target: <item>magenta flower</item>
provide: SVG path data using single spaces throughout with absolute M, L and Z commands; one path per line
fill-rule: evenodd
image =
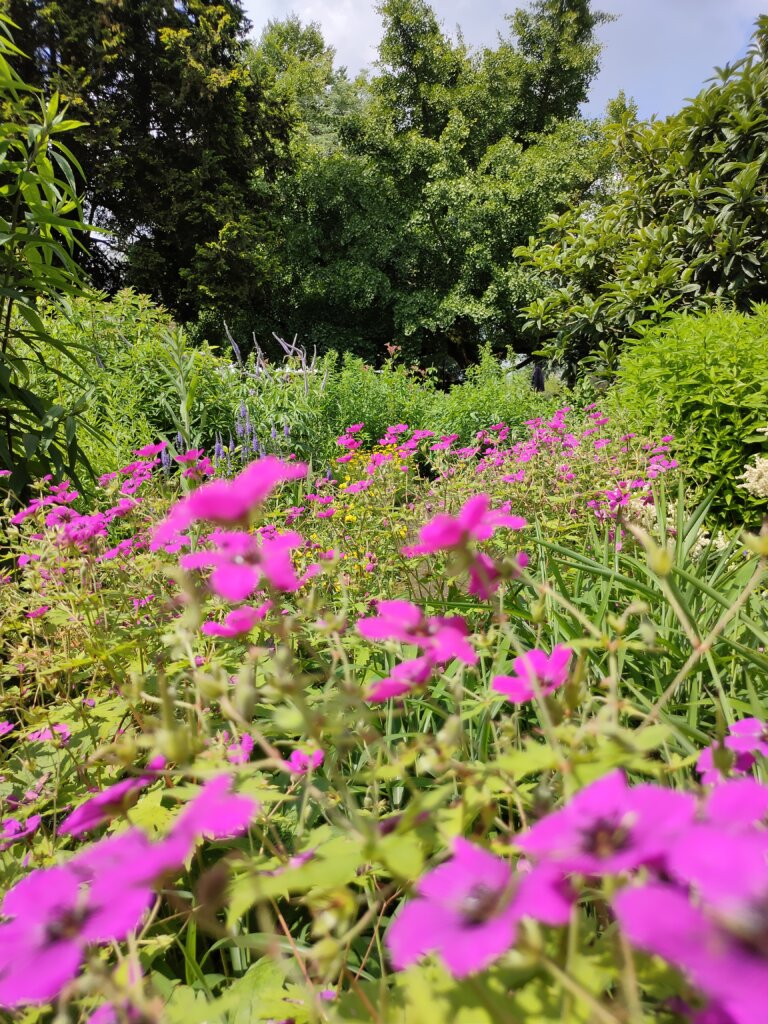
M 434 665 L 432 660 L 426 656 L 421 656 L 398 664 L 392 669 L 389 677 L 380 680 L 373 684 L 366 695 L 366 700 L 372 703 L 381 703 L 387 700 L 404 696 L 426 681 L 432 673 Z
M 254 739 L 248 734 L 244 734 L 239 742 L 233 743 L 227 747 L 227 759 L 230 763 L 237 764 L 243 764 L 248 762 L 254 747 Z
M 711 791 L 706 800 L 704 807 L 705 820 L 722 827 L 731 829 L 756 825 L 768 819 L 768 787 L 751 778 L 743 778 L 725 782 Z
M 470 541 L 481 541 L 489 539 L 498 528 L 504 527 L 516 530 L 524 528 L 527 524 L 525 518 L 510 515 L 500 509 L 490 510 L 490 497 L 483 492 L 468 499 L 456 517 L 440 514 L 436 516 L 422 528 L 419 535 L 420 543 L 406 550 L 407 555 L 434 553 L 438 550 L 466 547 Z
M 497 590 L 501 575 L 494 562 L 489 556 L 484 553 L 476 552 L 469 568 L 469 578 L 468 593 L 483 600 L 488 600 Z
M 318 768 L 324 763 L 324 755 L 323 751 L 318 749 L 310 752 L 305 752 L 296 748 L 291 754 L 289 758 L 283 762 L 283 766 L 294 775 L 301 775 Z
M 476 664 L 479 657 L 467 640 L 467 626 L 462 618 L 426 617 L 419 607 L 404 600 L 386 600 L 377 602 L 378 616 L 358 620 L 356 626 L 361 635 L 371 640 L 396 640 L 402 643 L 415 645 L 423 650 L 434 664 L 443 663 L 456 658 L 467 664 Z
M 155 550 L 178 542 L 178 535 L 197 520 L 208 520 L 222 525 L 245 524 L 251 512 L 264 501 L 279 483 L 306 476 L 306 465 L 284 462 L 271 455 L 252 463 L 231 481 L 217 480 L 207 483 L 174 505 L 169 514 L 156 528 L 150 547 Z
M 184 839 L 193 842 L 199 837 L 218 839 L 234 837 L 246 831 L 250 822 L 259 809 L 259 805 L 249 797 L 231 794 L 232 779 L 229 774 L 221 774 L 206 782 L 199 793 L 186 807 L 174 825 L 170 836 L 174 839 Z
M 143 447 L 133 451 L 134 455 L 140 458 L 149 458 L 157 455 L 164 451 L 167 446 L 167 441 L 161 441 L 157 443 L 145 445 Z
M 688 976 L 692 983 L 730 1017 L 735 1024 L 765 1024 L 765 1008 L 768 1003 L 768 963 L 749 942 L 731 933 L 710 917 L 702 907 L 694 906 L 685 892 L 666 882 L 651 882 L 641 886 L 624 888 L 613 900 L 613 908 L 622 929 L 633 945 L 663 958 Z
M 27 738 L 31 741 L 49 741 L 54 740 L 56 736 L 60 737 L 60 741 L 61 745 L 66 745 L 69 741 L 71 737 L 71 730 L 65 723 L 54 724 L 51 728 L 45 728 L 31 732 Z
M 576 794 L 564 808 L 545 817 L 516 839 L 516 844 L 533 858 L 559 865 L 563 872 L 599 875 L 618 873 L 650 864 L 663 863 L 670 841 L 691 825 L 696 812 L 696 801 L 692 796 L 652 784 L 629 787 L 622 772 L 617 770 L 609 773 Z
M 156 777 L 155 773 L 165 766 L 164 758 L 157 758 L 148 765 L 151 773 L 125 779 L 97 793 L 80 805 L 60 823 L 57 834 L 68 834 L 78 837 L 96 828 L 131 806 L 140 790 L 152 782 Z
M 550 693 L 562 686 L 567 681 L 570 661 L 573 654 L 572 648 L 557 644 L 550 654 L 538 649 L 533 649 L 515 658 L 513 662 L 515 674 L 493 677 L 492 688 L 504 694 L 512 703 L 519 704 Z
M 725 776 L 722 770 L 716 766 L 714 759 L 714 746 L 708 746 L 701 751 L 696 762 L 696 770 L 701 776 L 701 782 L 705 785 L 715 785 L 722 782 Z M 735 755 L 730 770 L 732 774 L 742 774 L 750 770 L 756 761 L 752 753 L 740 752 Z
M 768 757 L 768 725 L 755 718 L 746 718 L 732 724 L 729 729 L 729 735 L 725 738 L 724 743 L 727 748 L 739 753 L 759 754 L 764 757 Z
M 6 735 L 15 729 L 15 724 L 7 720 L 0 722 L 0 737 L 1 737 Z
M 460 837 L 454 840 L 452 858 L 421 878 L 416 887 L 418 896 L 403 907 L 390 926 L 386 940 L 395 969 L 404 969 L 430 953 L 438 953 L 452 975 L 462 977 L 483 969 L 510 949 L 515 940 L 517 926 L 522 917 L 531 917 L 548 924 L 559 925 L 567 923 L 570 913 L 570 901 L 559 875 L 547 868 L 515 873 L 508 863 Z
M 131 885 L 129 879 L 115 872 L 85 886 L 83 877 L 70 865 L 37 870 L 8 891 L 2 903 L 2 915 L 12 920 L 0 925 L 0 1005 L 7 1007 L 44 1002 L 54 998 L 76 975 L 90 944 L 124 939 L 139 923 L 151 898 L 151 889 Z
M 46 605 L 42 605 L 26 613 L 26 616 L 31 619 L 39 618 L 43 616 L 50 610 L 50 606 Z
M 214 551 L 201 551 L 182 556 L 180 563 L 184 569 L 213 568 L 208 584 L 213 592 L 230 601 L 245 601 L 257 587 L 263 575 L 274 588 L 283 591 L 295 591 L 300 584 L 293 567 L 290 551 L 304 543 L 299 533 L 290 532 L 259 540 L 252 534 L 241 532 L 219 532 L 210 536 L 215 545 Z
M 238 637 L 251 631 L 256 624 L 264 619 L 272 605 L 273 601 L 267 601 L 258 607 L 245 606 L 229 611 L 222 624 L 211 620 L 204 622 L 201 627 L 201 632 L 207 635 L 228 638 Z
M 40 815 L 32 815 L 23 823 L 16 819 L 10 818 L 0 823 L 0 852 L 4 851 L 16 842 L 21 840 L 33 834 L 39 826 L 41 819 Z
M 672 843 L 667 858 L 667 868 L 670 875 L 694 889 L 701 904 L 708 914 L 737 938 L 764 955 L 766 929 L 768 925 L 768 843 L 764 832 L 754 829 L 736 829 L 725 827 L 721 824 L 696 823 Z
M 435 451 L 448 450 L 458 438 L 459 434 L 441 435 L 441 440 L 430 446 L 431 450 Z

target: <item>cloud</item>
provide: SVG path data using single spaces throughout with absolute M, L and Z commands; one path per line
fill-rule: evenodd
M 716 65 L 728 64 L 745 52 L 756 16 L 764 10 L 764 0 L 596 0 L 595 7 L 620 15 L 618 20 L 599 31 L 604 45 L 601 74 L 594 83 L 588 111 L 598 115 L 607 101 L 622 89 L 638 102 L 641 116 L 672 113 L 699 90 Z M 327 41 L 337 49 L 338 62 L 353 72 L 373 65 L 382 25 L 373 3 L 365 0 L 245 0 L 244 5 L 257 34 L 269 18 L 283 18 L 293 11 L 304 21 L 319 21 Z M 498 32 L 507 30 L 503 12 L 514 10 L 516 0 L 502 7 L 497 0 L 435 0 L 432 6 L 450 36 L 460 24 L 467 43 L 475 46 L 494 45 Z

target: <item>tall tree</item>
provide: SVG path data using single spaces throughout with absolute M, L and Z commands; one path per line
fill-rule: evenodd
M 32 57 L 38 85 L 47 92 L 57 88 L 70 102 L 73 112 L 88 122 L 73 147 L 88 180 L 87 206 L 90 219 L 114 232 L 107 244 L 91 244 L 90 268 L 97 282 L 109 286 L 129 283 L 156 296 L 183 317 L 191 317 L 202 305 L 254 302 L 268 273 L 269 227 L 264 218 L 264 186 L 286 162 L 290 123 L 285 104 L 272 92 L 270 80 L 244 61 L 248 24 L 239 0 L 131 0 L 0 0 L 0 7 L 19 25 L 18 45 Z
M 470 70 L 467 52 L 462 43 L 454 45 L 445 36 L 432 8 L 423 0 L 384 0 L 377 8 L 383 20 L 384 32 L 379 48 L 379 74 L 374 82 L 374 89 L 391 112 L 396 128 L 401 131 L 413 130 L 428 138 L 437 139 L 446 127 L 451 108 L 455 105 L 455 94 Z

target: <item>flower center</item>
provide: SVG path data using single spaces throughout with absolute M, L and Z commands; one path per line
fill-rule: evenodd
M 627 848 L 630 841 L 630 830 L 617 819 L 603 818 L 597 820 L 589 829 L 584 832 L 584 843 L 583 850 L 601 859 L 606 859 L 614 854 Z
M 75 938 L 79 934 L 88 914 L 85 908 L 67 908 L 62 910 L 58 918 L 46 924 L 46 939 L 51 943 Z
M 464 921 L 470 925 L 484 923 L 494 916 L 498 908 L 500 893 L 496 890 L 482 883 L 478 883 L 471 888 L 461 903 L 459 909 Z

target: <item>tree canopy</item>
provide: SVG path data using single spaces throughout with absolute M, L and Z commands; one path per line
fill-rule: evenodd
M 159 298 L 183 318 L 190 318 L 210 302 L 225 307 L 259 302 L 269 270 L 269 230 L 264 213 L 269 184 L 287 165 L 291 118 L 269 78 L 245 60 L 248 24 L 239 0 L 136 0 L 128 5 L 119 0 L 0 0 L 0 8 L 17 24 L 16 43 L 31 59 L 26 69 L 31 82 L 47 93 L 58 90 L 86 125 L 71 144 L 87 178 L 86 209 L 90 220 L 112 232 L 106 239 L 91 239 L 88 267 L 96 284 L 112 288 L 128 283 Z

